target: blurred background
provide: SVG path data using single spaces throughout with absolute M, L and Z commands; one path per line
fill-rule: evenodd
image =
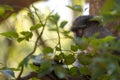
M 62 32 L 66 31 L 67 32 L 68 30 L 69 34 L 69 36 L 73 36 L 74 35 L 70 32 L 69 31 L 73 20 L 78 16 L 83 15 L 100 15 L 104 16 L 108 28 L 117 36 L 120 36 L 119 27 L 119 25 L 120 21 L 118 20 L 114 22 L 111 23 L 112 20 L 110 19 L 114 19 L 111 16 L 114 14 L 109 14 L 108 17 L 109 15 L 112 18 L 105 18 L 106 17 L 107 17 L 104 12 L 107 10 L 109 13 L 109 7 L 106 7 L 106 5 L 110 5 L 110 3 L 113 8 L 112 1 L 106 0 L 0 0 L 0 33 L 2 33 L 8 31 L 15 31 L 21 36 L 19 37 L 23 37 L 21 34 L 22 31 L 30 31 L 30 27 L 34 25 L 39 23 L 39 18 L 35 15 L 36 11 L 42 21 L 44 22 L 46 18 L 50 13 L 52 10 L 52 14 L 56 14 L 56 13 L 60 16 L 59 23 L 65 20 L 66 22 L 67 20 L 67 25 L 61 30 L 61 40 L 62 48 L 65 49 L 69 49 L 70 47 L 69 45 L 73 43 L 73 39 L 69 38 L 66 38 L 62 33 Z M 0 68 L 5 67 L 5 66 L 11 68 L 17 68 L 18 65 L 21 60 L 28 54 L 33 50 L 34 45 L 37 35 L 40 31 L 40 30 L 33 32 L 33 37 L 28 41 L 24 40 L 20 42 L 13 38 L 7 38 L 1 35 L 0 36 Z M 34 55 L 41 53 L 42 49 L 47 46 L 49 46 L 53 48 L 56 46 L 57 42 L 58 39 L 57 34 L 54 30 L 53 32 L 54 26 L 53 24 L 48 21 L 47 24 L 47 26 L 40 41 L 40 45 L 38 45 L 39 47 L 36 51 Z M 118 13 L 115 13 L 114 15 L 120 13 L 119 12 L 119 8 L 118 10 L 116 6 L 116 11 L 118 11 Z M 108 4 L 104 5 L 105 1 Z M 102 6 L 104 6 L 104 9 L 102 9 Z

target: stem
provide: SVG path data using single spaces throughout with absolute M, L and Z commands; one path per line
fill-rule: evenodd
M 39 40 L 42 36 L 43 33 L 45 29 L 48 18 L 51 14 L 53 11 L 48 14 L 48 17 L 47 15 L 44 25 L 42 22 L 34 6 L 32 5 L 35 10 L 35 13 L 39 19 L 39 21 L 42 25 L 43 27 L 41 32 L 38 36 L 35 42 L 34 47 L 32 51 L 33 52 L 31 52 L 25 57 L 23 61 L 27 58 L 31 57 L 33 55 L 37 48 L 37 43 L 38 45 Z M 21 70 L 17 78 L 17 80 L 19 80 L 20 79 L 24 69 L 24 64 L 23 64 L 19 67 L 21 67 Z
M 62 50 L 61 42 L 60 38 L 61 40 L 59 29 L 58 25 L 56 23 L 58 37 L 58 44 L 55 46 L 59 45 L 60 51 L 62 55 L 63 53 L 63 57 L 65 60 L 65 58 L 64 54 Z M 67 67 L 68 69 L 68 65 L 66 65 Z M 66 59 L 65 62 L 66 64 Z

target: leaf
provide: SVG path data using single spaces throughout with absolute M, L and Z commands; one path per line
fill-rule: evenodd
M 33 35 L 32 32 L 26 31 L 25 31 L 21 32 L 21 33 L 28 42 L 30 38 L 32 38 Z
M 17 41 L 20 42 L 24 40 L 26 38 L 18 38 Z
M 102 39 L 101 38 L 102 42 L 107 42 L 112 41 L 116 38 L 112 36 L 108 36 L 106 37 Z
M 5 12 L 5 9 L 4 8 L 0 6 L 0 16 L 3 16 Z
M 70 72 L 73 76 L 77 76 L 79 71 L 77 67 L 71 67 L 69 71 L 70 71 Z
M 112 9 L 115 3 L 115 1 L 114 0 L 106 0 L 106 4 L 102 7 L 101 12 L 102 14 L 106 13 L 106 12 L 111 11 L 112 8 Z M 107 5 L 106 5 L 107 4 Z
M 30 66 L 33 70 L 38 71 L 39 69 L 39 67 L 33 64 L 30 64 Z
M 71 50 L 73 51 L 77 51 L 78 50 L 78 46 L 72 45 L 71 46 Z
M 6 32 L 0 33 L 0 35 L 10 38 L 18 38 L 18 33 L 14 31 L 10 31 Z
M 11 70 L 7 69 L 5 70 L 1 70 L 1 72 L 9 77 L 15 77 L 14 72 Z
M 60 16 L 56 13 L 55 15 L 51 15 L 49 18 L 50 21 L 56 24 L 57 24 L 60 18 Z
M 75 59 L 74 55 L 70 54 L 69 55 L 65 55 L 65 64 L 69 65 L 74 63 L 76 59 Z
M 27 57 L 25 58 L 20 62 L 18 67 L 25 66 L 23 65 L 27 66 L 30 59 L 31 58 Z
M 60 28 L 64 28 L 64 27 L 67 23 L 67 21 L 62 21 L 60 24 Z
M 37 24 L 32 26 L 31 26 L 30 30 L 33 31 L 31 30 L 36 30 L 42 27 L 42 25 L 41 24 Z
M 62 49 L 58 47 L 57 48 L 56 46 L 56 50 L 59 51 Z
M 38 72 L 39 72 L 39 75 L 38 76 L 40 77 L 45 75 L 49 73 L 53 70 L 53 67 L 50 61 L 46 61 L 42 63 L 41 62 L 40 68 Z
M 67 7 L 75 11 L 77 11 L 81 12 L 82 10 L 82 6 L 78 5 L 71 6 L 67 5 Z
M 55 74 L 61 79 L 66 77 L 66 71 L 67 73 L 66 69 L 61 66 L 56 66 L 55 69 Z
M 50 47 L 46 47 L 43 51 L 43 53 L 48 54 L 49 53 L 53 53 L 53 49 Z
M 58 59 L 59 60 L 63 60 L 64 58 L 64 54 L 62 53 L 58 55 L 56 55 L 57 60 Z
M 90 75 L 90 72 L 89 67 L 85 66 L 81 67 L 80 70 L 81 74 L 86 75 Z
M 79 54 L 78 57 L 79 64 L 80 63 L 84 65 L 89 65 L 92 61 L 92 59 L 89 55 Z

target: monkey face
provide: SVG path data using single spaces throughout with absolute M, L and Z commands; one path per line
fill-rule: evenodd
M 100 21 L 94 20 L 90 20 L 94 18 L 94 16 L 87 15 L 89 16 L 80 16 L 74 20 L 72 25 L 71 30 L 75 35 L 75 37 L 77 37 L 81 38 L 83 36 L 87 38 L 93 36 L 94 34 L 99 33 L 99 32 L 101 28 L 98 27 L 100 23 Z M 100 31 L 100 33 L 101 33 L 101 32 Z

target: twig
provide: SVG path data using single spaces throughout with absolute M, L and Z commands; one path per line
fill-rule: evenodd
M 58 25 L 56 23 L 58 37 L 58 44 L 55 46 L 59 45 L 60 50 L 61 54 L 62 54 L 64 55 L 62 55 L 65 60 L 65 58 L 64 53 L 63 53 L 61 43 L 61 39 L 59 29 Z M 68 69 L 68 65 L 66 65 L 67 67 Z M 65 62 L 66 64 L 66 59 Z
M 38 77 L 38 73 L 36 72 L 28 72 L 30 73 L 16 80 L 29 80 L 29 79 L 34 77 Z
M 43 24 L 39 16 L 36 11 L 35 9 L 36 14 L 39 19 L 39 20 L 43 27 L 41 32 L 38 36 L 35 42 L 34 48 L 33 48 L 32 52 L 31 52 L 25 57 L 23 61 L 27 58 L 31 57 L 32 53 L 33 55 L 35 51 L 36 51 L 38 42 L 40 38 L 41 38 L 45 28 L 48 18 L 51 14 L 53 11 L 49 13 L 49 14 L 46 18 L 45 23 Z M 17 80 L 22 80 L 20 78 L 22 74 L 24 69 L 24 65 L 22 63 L 21 68 L 21 70 L 17 78 Z M 34 5 L 33 7 L 35 8 Z M 24 80 L 24 79 L 23 78 L 23 80 Z
M 21 67 L 21 70 L 16 80 L 22 80 L 20 78 L 23 72 L 24 68 L 23 64 Z

